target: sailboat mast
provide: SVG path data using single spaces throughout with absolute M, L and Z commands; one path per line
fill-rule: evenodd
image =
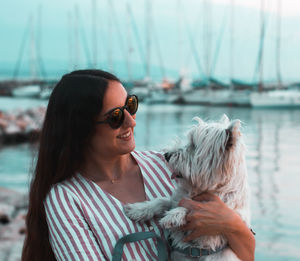
M 42 5 L 40 4 L 37 11 L 38 13 L 37 24 L 37 28 L 36 45 L 36 49 L 38 62 L 38 66 L 40 74 L 45 78 L 46 78 L 46 73 L 43 61 L 41 52 L 42 40 Z
M 264 9 L 265 7 L 264 2 L 265 4 L 265 0 L 261 0 L 261 10 L 260 14 L 261 28 L 260 27 L 261 32 L 260 34 L 261 39 L 259 63 L 259 69 L 260 67 L 259 74 L 259 82 L 258 91 L 262 91 L 263 89 L 263 55 L 264 43 L 265 25 Z
M 78 6 L 77 3 L 74 7 L 74 12 L 75 16 L 74 23 L 74 39 L 75 43 L 74 54 L 75 61 L 74 62 L 74 69 L 77 69 L 79 66 L 80 53 L 79 46 L 79 13 Z
M 180 9 L 181 5 L 180 1 L 182 0 L 177 0 L 177 6 L 176 10 L 177 12 L 175 16 L 176 18 L 177 16 L 177 31 L 178 51 L 178 55 L 177 57 L 178 61 L 179 75 L 182 76 L 181 74 L 183 73 L 182 52 L 183 47 L 182 28 L 182 24 L 181 7 Z
M 208 79 L 210 78 L 211 74 L 211 57 L 212 37 L 212 4 L 207 0 L 203 0 L 203 37 L 204 47 L 205 65 L 206 75 Z
M 92 65 L 95 69 L 97 66 L 98 61 L 97 38 L 97 18 L 97 0 L 92 0 L 92 5 L 91 3 L 92 11 L 91 9 L 92 15 L 92 54 Z
M 280 66 L 280 59 L 281 39 L 281 16 L 282 2 L 283 1 L 279 0 L 277 2 L 278 13 L 277 11 L 278 18 L 277 16 L 277 33 L 276 50 L 276 68 L 277 76 L 278 88 L 280 89 L 282 86 L 282 82 Z
M 111 72 L 114 72 L 114 68 L 113 53 L 113 49 L 112 32 L 112 21 L 113 17 L 112 16 L 108 16 L 108 24 L 107 22 L 108 28 L 107 45 L 108 49 L 107 54 L 108 63 L 108 67 Z M 109 6 L 108 9 L 110 8 Z
M 128 1 L 126 2 L 127 18 L 127 45 L 128 47 L 127 52 L 128 70 L 128 80 L 131 81 L 132 81 L 132 76 L 131 63 L 131 59 L 133 50 L 132 43 L 132 35 L 130 19 L 130 9 Z
M 230 60 L 230 73 L 231 83 L 234 77 L 234 45 L 235 23 L 235 0 L 231 0 L 231 7 L 230 24 Z M 231 85 L 232 87 L 232 84 Z
M 31 23 L 30 36 L 30 67 L 31 75 L 32 79 L 36 79 L 37 77 L 37 72 L 36 63 L 37 59 L 36 52 L 36 40 L 33 26 L 33 22 Z
M 150 74 L 151 52 L 151 17 L 152 13 L 150 0 L 145 0 L 145 19 L 146 44 L 146 77 L 149 81 L 150 78 Z
M 72 70 L 74 65 L 73 54 L 73 24 L 72 13 L 69 11 L 67 15 L 68 17 L 68 27 L 67 25 L 68 31 L 68 44 L 69 62 L 69 69 Z

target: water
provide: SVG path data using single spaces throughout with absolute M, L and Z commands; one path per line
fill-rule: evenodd
M 256 260 L 267 261 L 300 260 L 299 242 L 300 238 L 300 227 L 299 223 L 300 217 L 300 110 L 260 110 L 247 108 L 211 107 L 164 105 L 147 106 L 142 104 L 137 115 L 136 138 L 137 150 L 152 149 L 158 149 L 170 146 L 176 137 L 184 137 L 184 134 L 193 123 L 191 119 L 196 115 L 206 119 L 219 119 L 224 112 L 231 118 L 240 118 L 243 122 L 243 131 L 248 150 L 247 155 L 248 170 L 251 193 L 252 226 L 256 233 Z M 28 144 L 11 146 L 0 149 L 0 186 L 12 188 L 23 191 L 28 191 L 29 173 L 32 167 L 34 149 Z M 6 106 L 4 103 L 10 102 L 9 108 L 13 108 L 20 104 L 24 106 L 31 105 L 33 101 L 27 100 L 17 101 L 5 100 L 0 99 L 0 108 Z

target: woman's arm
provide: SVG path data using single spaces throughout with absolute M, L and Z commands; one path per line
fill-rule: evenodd
M 189 241 L 204 235 L 224 235 L 228 240 L 229 245 L 236 255 L 243 261 L 254 261 L 255 243 L 255 239 L 251 231 L 243 221 L 239 215 L 229 208 L 223 203 L 219 197 L 209 193 L 204 193 L 192 199 L 184 199 L 180 201 L 179 205 L 188 209 L 189 211 L 186 217 L 187 224 L 181 227 L 182 230 L 187 230 L 192 231 L 185 239 L 185 241 Z
M 44 203 L 47 223 L 48 225 L 50 241 L 53 251 L 57 260 L 63 261 L 70 260 L 93 260 L 102 261 L 106 260 L 103 255 L 98 243 L 93 233 L 88 225 L 85 221 L 84 217 L 79 205 L 75 201 L 73 197 L 61 186 L 55 186 L 49 193 Z

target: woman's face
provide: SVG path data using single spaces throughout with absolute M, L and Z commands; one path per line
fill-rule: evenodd
M 92 151 L 103 155 L 103 157 L 112 157 L 125 154 L 130 152 L 134 150 L 135 146 L 134 134 L 134 128 L 136 125 L 135 119 L 137 115 L 132 115 L 124 108 L 124 121 L 120 128 L 116 129 L 112 129 L 109 124 L 98 124 L 96 127 L 96 131 L 91 141 L 91 147 Z M 97 121 L 104 121 L 107 117 L 106 113 L 117 107 L 121 107 L 124 106 L 128 95 L 125 89 L 122 84 L 116 81 L 110 81 L 104 97 L 102 110 L 100 114 L 97 119 Z

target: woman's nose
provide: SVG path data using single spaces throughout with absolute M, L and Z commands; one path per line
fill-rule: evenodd
M 124 124 L 123 122 L 124 127 L 135 127 L 136 125 L 135 116 L 136 118 L 135 114 L 133 115 L 131 115 L 125 108 L 124 111 L 125 115 Z

